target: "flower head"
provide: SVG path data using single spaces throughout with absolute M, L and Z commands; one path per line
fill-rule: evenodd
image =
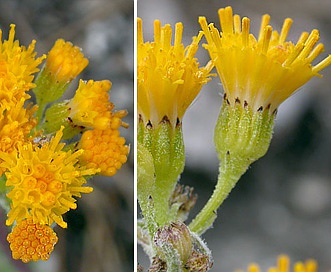
M 123 110 L 115 112 L 111 112 L 114 108 L 114 104 L 109 101 L 109 91 L 111 87 L 111 82 L 107 80 L 99 81 L 92 81 L 94 80 L 85 81 L 81 80 L 74 97 L 69 101 L 67 105 L 69 113 L 69 117 L 75 125 L 82 126 L 88 128 L 94 128 L 103 130 L 106 129 L 117 129 L 121 126 L 127 127 L 127 124 L 120 120 L 127 115 L 127 111 Z
M 208 50 L 211 58 L 214 62 L 218 73 L 222 82 L 227 101 L 231 104 L 238 103 L 250 107 L 254 110 L 258 110 L 269 109 L 273 111 L 298 88 L 304 84 L 314 76 L 319 76 L 319 72 L 327 66 L 331 64 L 331 55 L 316 65 L 311 64 L 323 50 L 323 44 L 316 45 L 319 39 L 319 32 L 314 29 L 311 33 L 303 32 L 296 44 L 286 40 L 292 21 L 289 17 L 284 22 L 281 32 L 274 31 L 269 24 L 270 15 L 263 15 L 259 35 L 257 39 L 250 33 L 250 20 L 246 17 L 241 20 L 239 15 L 233 15 L 231 7 L 219 10 L 219 17 L 221 24 L 222 32 L 218 31 L 213 24 L 207 24 L 206 18 L 200 16 L 199 21 L 207 41 L 206 49 Z
M 61 82 L 68 82 L 72 81 L 75 77 L 81 73 L 88 64 L 88 60 L 84 56 L 79 47 L 75 46 L 70 42 L 67 42 L 62 39 L 58 39 L 48 54 L 45 66 L 45 69 L 50 72 L 51 76 L 53 76 L 57 80 Z
M 88 59 L 85 58 L 79 47 L 75 46 L 70 42 L 67 42 L 62 39 L 57 40 L 47 56 L 46 62 L 44 66 L 35 81 L 36 86 L 33 90 L 36 97 L 36 100 L 39 107 L 36 115 L 40 122 L 42 120 L 44 111 L 49 102 L 53 102 L 60 98 L 63 95 L 71 81 L 81 73 L 88 64 Z
M 144 42 L 142 26 L 142 20 L 138 18 L 138 111 L 140 116 L 146 123 L 149 121 L 156 126 L 166 117 L 173 126 L 177 124 L 177 120 L 181 121 L 182 117 L 189 106 L 201 90 L 202 86 L 209 81 L 210 71 L 213 67 L 211 63 L 204 67 L 199 68 L 199 64 L 197 60 L 194 56 L 198 49 L 198 44 L 203 34 L 193 37 L 193 42 L 185 48 L 182 42 L 182 37 L 183 27 L 182 23 L 177 23 L 175 27 L 174 44 L 171 46 L 172 32 L 172 28 L 168 24 L 162 27 L 160 21 L 156 20 L 154 23 L 154 42 Z
M 25 93 L 36 85 L 33 83 L 34 73 L 39 72 L 38 66 L 46 56 L 35 58 L 36 54 L 34 50 L 36 41 L 34 40 L 27 48 L 20 45 L 18 40 L 15 40 L 15 25 L 11 23 L 8 40 L 2 41 L 2 32 L 0 29 L 0 99 L 8 101 L 20 101 L 21 98 L 27 99 L 31 96 Z
M 100 174 L 108 176 L 113 176 L 122 166 L 127 160 L 127 156 L 129 152 L 129 146 L 125 145 L 125 140 L 122 136 L 121 138 L 119 130 L 114 130 L 110 129 L 104 130 L 99 130 L 95 129 L 93 130 L 89 130 L 83 133 L 79 144 L 79 148 L 83 149 L 84 153 L 80 157 L 80 163 L 90 168 L 100 168 Z
M 7 237 L 7 239 L 10 244 L 10 248 L 12 252 L 12 257 L 16 260 L 21 259 L 25 263 L 32 261 L 44 260 L 45 261 L 49 259 L 50 255 L 54 248 L 54 247 L 58 240 L 56 233 L 47 225 L 43 225 L 39 223 L 34 223 L 32 218 L 30 217 L 22 221 L 12 229 L 12 231 Z
M 297 272 L 317 272 L 317 264 L 315 260 L 308 260 L 304 263 L 300 262 L 296 262 L 293 266 L 293 271 L 290 267 L 290 261 L 289 257 L 285 255 L 282 255 L 278 257 L 278 258 L 276 267 L 270 267 L 267 272 L 292 272 L 290 271 Z M 258 272 L 260 271 L 260 267 L 256 264 L 250 264 L 248 267 L 247 272 Z
M 7 168 L 6 175 L 7 180 L 5 185 L 11 188 L 7 196 L 11 201 L 11 209 L 8 214 L 7 225 L 12 225 L 15 220 L 18 224 L 23 220 L 31 216 L 34 223 L 38 223 L 50 225 L 54 222 L 64 228 L 68 225 L 63 220 L 62 215 L 69 210 L 76 208 L 76 199 L 73 197 L 80 197 L 82 193 L 90 193 L 93 189 L 90 187 L 82 187 L 86 182 L 84 176 L 95 174 L 99 170 L 94 168 L 86 169 L 77 164 L 78 158 L 83 152 L 81 149 L 73 153 L 70 151 L 66 152 L 62 150 L 64 144 L 60 142 L 63 128 L 49 141 L 40 146 L 30 143 L 18 144 L 17 148 L 10 154 L 1 152 L 0 157 L 3 161 L 1 167 Z

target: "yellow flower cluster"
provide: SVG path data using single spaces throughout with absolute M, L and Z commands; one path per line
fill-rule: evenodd
M 168 119 L 173 126 L 182 119 L 185 112 L 200 91 L 203 85 L 209 81 L 210 72 L 213 67 L 211 62 L 204 67 L 200 67 L 195 55 L 198 49 L 198 45 L 202 36 L 202 33 L 193 38 L 193 42 L 185 48 L 182 42 L 183 27 L 182 23 L 177 23 L 175 27 L 174 44 L 171 46 L 172 34 L 172 29 L 170 25 L 166 25 L 162 27 L 160 21 L 156 20 L 154 23 L 154 42 L 144 42 L 142 27 L 142 20 L 138 18 L 137 25 L 138 66 L 137 70 L 138 84 L 138 113 L 145 123 L 150 122 L 153 126 L 157 126 L 164 118 Z
M 127 160 L 127 156 L 129 152 L 129 147 L 125 145 L 125 140 L 122 136 L 121 138 L 119 130 L 113 129 L 101 130 L 95 129 L 86 131 L 82 136 L 80 143 L 78 147 L 84 150 L 84 153 L 80 157 L 80 163 L 87 166 L 89 168 L 100 168 L 100 174 L 107 176 L 113 176 L 122 166 Z
M 268 109 L 272 112 L 297 89 L 303 85 L 314 76 L 319 76 L 318 72 L 331 64 L 331 55 L 314 66 L 311 64 L 323 50 L 323 44 L 319 44 L 315 47 L 319 39 L 319 31 L 314 29 L 311 33 L 303 32 L 296 44 L 286 40 L 292 21 L 289 17 L 284 22 L 281 32 L 274 31 L 269 24 L 270 15 L 263 15 L 259 35 L 257 39 L 250 33 L 250 20 L 246 17 L 241 20 L 240 15 L 233 15 L 231 6 L 219 10 L 219 15 L 222 31 L 220 32 L 212 23 L 208 25 L 205 17 L 200 17 L 199 21 L 207 41 L 205 47 L 208 51 L 215 65 L 223 86 L 226 98 L 229 103 L 233 105 L 239 102 L 248 107 L 254 110 L 259 110 Z
M 28 48 L 20 45 L 19 42 L 14 40 L 15 34 L 15 26 L 11 24 L 8 40 L 2 41 L 2 32 L 0 29 L 0 117 L 0 151 L 8 153 L 11 153 L 18 144 L 27 140 L 30 133 L 36 125 L 36 120 L 33 115 L 37 107 L 28 106 L 28 108 L 24 107 L 26 100 L 31 97 L 26 92 L 34 87 L 33 78 L 33 74 L 39 71 L 38 66 L 44 58 L 44 56 L 35 59 L 36 53 L 34 52 L 35 40 L 30 44 Z M 3 174 L 4 169 L 0 167 L 0 175 Z
M 12 23 L 9 33 L 8 40 L 2 41 L 2 32 L 0 29 L 0 98 L 2 102 L 17 102 L 21 100 L 21 98 L 27 99 L 31 96 L 25 93 L 35 86 L 33 82 L 34 76 L 33 74 L 39 71 L 38 67 L 46 56 L 35 58 L 36 54 L 34 51 L 36 41 L 32 41 L 28 48 L 21 46 L 17 40 L 14 40 L 15 36 L 15 25 Z
M 297 262 L 293 264 L 293 269 L 291 269 L 290 264 L 290 259 L 287 255 L 282 255 L 278 257 L 278 258 L 276 267 L 271 267 L 266 271 L 271 272 L 317 272 L 318 270 L 318 266 L 316 261 L 311 259 L 307 260 L 305 263 L 301 262 Z M 250 264 L 247 269 L 247 272 L 259 272 L 261 271 L 259 265 L 255 264 Z M 235 272 L 244 272 L 241 270 L 239 270 Z
M 96 81 L 90 80 L 86 82 L 80 79 L 79 85 L 74 97 L 69 101 L 67 105 L 69 112 L 69 117 L 75 125 L 82 126 L 91 129 L 93 128 L 102 130 L 109 129 L 117 129 L 121 126 L 127 126 L 121 119 L 127 115 L 127 111 L 123 110 L 113 113 L 114 105 L 110 100 L 110 97 L 108 93 L 111 87 L 112 83 L 108 80 Z
M 5 153 L 0 153 L 0 156 L 3 160 L 2 167 L 7 168 L 6 175 L 7 179 L 6 184 L 11 190 L 7 195 L 11 200 L 11 209 L 8 214 L 7 225 L 12 225 L 15 220 L 18 224 L 23 220 L 31 216 L 34 222 L 50 225 L 54 222 L 65 229 L 67 225 L 63 220 L 62 215 L 70 209 L 76 209 L 75 197 L 80 197 L 82 193 L 90 193 L 94 189 L 82 186 L 86 181 L 84 176 L 94 174 L 99 171 L 94 168 L 86 169 L 82 168 L 77 163 L 78 157 L 83 153 L 82 149 L 73 153 L 63 151 L 64 144 L 60 142 L 62 135 L 62 128 L 49 143 L 48 141 L 40 146 L 29 143 L 21 145 L 9 155 Z
M 113 176 L 127 160 L 127 156 L 130 148 L 125 143 L 125 139 L 120 136 L 119 127 L 129 127 L 121 119 L 127 115 L 127 110 L 113 111 L 114 105 L 110 100 L 109 91 L 111 87 L 111 82 L 107 80 L 99 81 L 90 80 L 86 82 L 81 80 L 74 96 L 66 105 L 69 113 L 68 119 L 74 127 L 78 126 L 90 130 L 84 131 L 79 143 L 78 147 L 85 151 L 80 158 L 80 163 L 88 167 L 101 168 L 100 174 L 108 176 Z
M 75 144 L 65 147 L 63 140 L 64 127 L 61 125 L 43 135 L 47 122 L 43 116 L 47 105 L 59 99 L 66 90 L 70 82 L 87 66 L 88 62 L 78 47 L 59 39 L 49 53 L 45 64 L 33 84 L 35 73 L 39 71 L 38 67 L 46 56 L 35 58 L 36 54 L 34 50 L 35 41 L 27 48 L 19 45 L 19 41 L 14 40 L 15 30 L 12 24 L 8 40 L 2 41 L 2 35 L 0 31 L 0 174 L 3 185 L 0 193 L 7 196 L 6 200 L 2 201 L 8 210 L 6 225 L 12 226 L 12 231 L 7 237 L 14 259 L 20 259 L 24 262 L 43 260 L 48 259 L 57 241 L 57 237 L 50 226 L 57 224 L 63 228 L 68 227 L 62 216 L 71 209 L 76 209 L 76 198 L 93 191 L 92 187 L 86 186 L 86 178 L 101 172 L 105 175 L 113 175 L 126 162 L 129 149 L 125 144 L 125 139 L 119 136 L 119 126 L 128 127 L 121 119 L 128 114 L 125 110 L 113 112 L 114 106 L 109 100 L 110 81 L 81 81 L 75 96 L 69 103 L 71 108 L 66 110 L 68 122 L 75 122 L 75 126 L 84 126 L 84 130 L 89 129 L 81 142 L 84 149 L 74 149 Z M 30 89 L 35 93 L 37 104 L 28 103 Z M 84 144 L 84 138 L 89 138 L 94 144 Z M 76 136 L 75 132 L 68 139 Z
M 50 72 L 51 76 L 53 76 L 57 80 L 61 82 L 69 82 L 81 73 L 88 64 L 88 59 L 85 58 L 79 47 L 71 45 L 73 44 L 62 39 L 58 39 L 51 50 L 48 54 L 46 62 L 46 70 Z
M 50 255 L 54 248 L 54 247 L 58 240 L 56 233 L 48 225 L 44 225 L 39 223 L 34 223 L 32 218 L 29 218 L 22 221 L 17 225 L 13 228 L 12 232 L 8 235 L 7 239 L 10 244 L 10 248 L 12 251 L 12 255 L 15 260 L 21 259 L 25 264 L 32 260 L 34 261 L 43 260 L 45 261 L 49 259 Z

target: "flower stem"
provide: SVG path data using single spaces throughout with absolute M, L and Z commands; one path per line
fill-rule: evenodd
M 231 157 L 231 153 L 227 153 L 223 160 L 220 162 L 218 181 L 213 193 L 211 197 L 208 201 L 204 207 L 196 217 L 189 225 L 190 230 L 200 235 L 210 228 L 217 216 L 217 210 L 219 207 L 227 197 L 239 179 L 245 172 L 250 164 L 246 165 L 243 161 L 238 158 Z
M 175 177 L 175 181 L 171 176 L 166 179 L 156 179 L 156 184 L 154 194 L 155 195 L 157 199 L 154 200 L 155 218 L 155 222 L 157 222 L 159 226 L 163 226 L 171 222 L 172 220 L 169 209 L 169 200 L 176 184 L 176 179 Z

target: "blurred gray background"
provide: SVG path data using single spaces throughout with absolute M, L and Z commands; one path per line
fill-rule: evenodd
M 283 104 L 279 107 L 273 140 L 267 155 L 251 166 L 219 210 L 215 225 L 203 236 L 213 253 L 214 261 L 213 271 L 232 271 L 245 268 L 251 262 L 258 262 L 264 270 L 269 266 L 274 265 L 279 254 L 286 253 L 295 261 L 314 258 L 319 262 L 320 272 L 331 269 L 331 118 L 331 67 L 322 71 L 324 78 L 314 78 Z M 251 18 L 251 31 L 257 36 L 262 14 L 270 13 L 273 28 L 280 31 L 284 18 L 289 17 L 294 20 L 289 36 L 290 40 L 296 41 L 301 33 L 316 28 L 320 30 L 321 41 L 325 46 L 325 52 L 319 60 L 331 53 L 331 2 L 327 0 L 294 0 L 260 1 L 256 0 L 210 1 L 168 0 L 164 1 L 148 0 L 138 0 L 138 16 L 143 19 L 144 36 L 146 40 L 152 40 L 153 20 L 160 19 L 162 24 L 169 23 L 173 25 L 179 21 L 184 22 L 184 45 L 190 44 L 192 36 L 197 34 L 200 28 L 196 18 L 201 15 L 206 16 L 208 21 L 219 25 L 217 10 L 232 4 L 235 13 Z M 187 160 L 181 183 L 194 187 L 199 196 L 198 202 L 192 215 L 196 214 L 212 193 L 218 174 L 218 162 L 213 143 L 213 130 L 222 100 L 221 94 L 222 88 L 217 77 L 205 86 L 197 99 L 187 112 L 183 121 Z M 207 61 L 207 54 L 202 48 L 197 55 L 203 66 Z M 138 260 L 146 268 L 148 264 L 143 252 L 139 250 Z
M 3 31 L 3 38 L 7 38 L 10 23 L 16 23 L 16 37 L 23 45 L 28 46 L 33 38 L 37 40 L 36 49 L 39 55 L 47 53 L 58 38 L 63 38 L 82 48 L 85 55 L 89 60 L 89 65 L 79 77 L 86 80 L 90 79 L 99 80 L 108 79 L 112 81 L 111 96 L 111 101 L 115 103 L 117 109 L 128 109 L 129 115 L 123 120 L 131 125 L 128 129 L 121 129 L 121 133 L 126 139 L 127 144 L 133 146 L 133 16 L 133 0 L 73 0 L 69 1 L 61 0 L 48 1 L 38 0 L 0 0 L 0 27 Z M 19 261 L 11 261 L 8 243 L 4 240 L 8 230 L 4 225 L 5 215 L 1 213 L 1 228 L 0 271 L 12 272 L 16 271 L 79 272 L 133 271 L 133 153 L 131 149 L 128 161 L 114 177 L 107 178 L 101 177 L 95 178 L 88 183 L 94 188 L 94 192 L 78 200 L 78 209 L 66 214 L 65 219 L 68 223 L 68 229 L 54 228 L 60 238 L 49 261 L 24 265 Z M 72 83 L 72 91 L 78 87 L 78 79 Z M 70 98 L 73 92 L 69 92 L 65 97 Z

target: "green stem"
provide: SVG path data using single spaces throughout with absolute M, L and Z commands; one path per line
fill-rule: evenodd
M 217 216 L 217 210 L 219 207 L 227 197 L 239 179 L 245 172 L 250 164 L 246 164 L 241 160 L 237 158 L 234 158 L 228 153 L 220 163 L 218 181 L 213 193 L 211 197 L 208 201 L 204 207 L 196 217 L 189 225 L 190 230 L 200 235 L 210 228 Z
M 167 177 L 159 178 L 157 178 L 155 182 L 155 186 L 154 197 L 157 199 L 154 199 L 155 217 L 155 221 L 159 226 L 163 226 L 168 224 L 169 223 L 174 219 L 171 213 L 170 214 L 169 199 L 170 199 L 176 185 L 177 178 L 172 175 L 168 175 Z

